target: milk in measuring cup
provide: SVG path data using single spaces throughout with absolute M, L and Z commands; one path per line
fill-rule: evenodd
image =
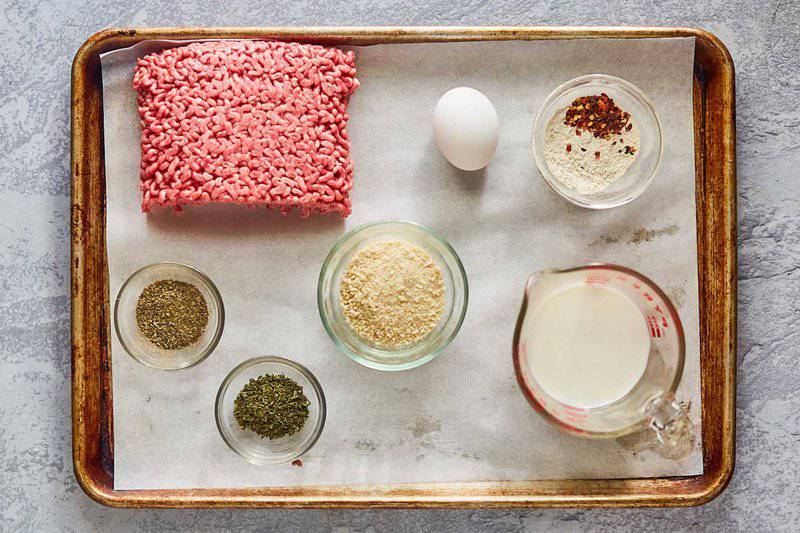
M 647 365 L 650 346 L 650 337 L 644 317 L 635 303 L 619 291 L 608 287 L 581 284 L 567 287 L 550 295 L 540 303 L 535 312 L 527 316 L 524 325 L 525 335 L 530 341 L 527 346 L 531 374 L 540 387 L 556 400 L 575 407 L 590 408 L 607 405 L 625 396 L 637 383 L 642 376 Z

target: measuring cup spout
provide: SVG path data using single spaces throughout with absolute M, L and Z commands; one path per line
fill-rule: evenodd
M 651 399 L 645 407 L 645 414 L 650 420 L 649 427 L 654 430 L 659 441 L 663 444 L 669 446 L 675 446 L 688 437 L 693 426 L 686 411 L 674 398 L 673 394 L 665 394 Z
M 524 295 L 526 299 L 531 297 L 535 288 L 541 283 L 552 276 L 559 274 L 562 271 L 558 269 L 543 269 L 535 272 L 529 275 L 526 281 L 524 289 Z
M 547 274 L 552 271 L 540 271 L 530 274 L 528 277 L 525 284 L 524 291 L 525 296 L 530 296 L 532 290 L 535 285 L 541 280 L 542 276 Z

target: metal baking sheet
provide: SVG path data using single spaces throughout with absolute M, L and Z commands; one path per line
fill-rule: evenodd
M 442 359 L 443 361 L 445 358 L 445 356 L 443 356 Z M 313 490 L 308 491 L 311 492 L 313 492 Z M 453 239 L 451 238 L 451 240 L 455 240 Z M 467 497 L 468 499 L 468 496 L 464 496 Z M 463 333 L 462 334 L 463 336 Z

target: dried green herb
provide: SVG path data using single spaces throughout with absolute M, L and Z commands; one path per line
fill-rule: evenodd
M 309 401 L 303 392 L 303 388 L 293 380 L 281 374 L 266 374 L 250 380 L 239 393 L 234 401 L 234 415 L 240 428 L 254 432 L 263 438 L 275 439 L 296 433 L 301 430 L 309 415 Z
M 189 283 L 173 280 L 159 280 L 145 287 L 139 297 L 136 307 L 136 321 L 143 335 L 151 342 L 162 349 L 169 350 L 181 349 L 192 345 L 201 337 L 208 323 L 209 314 L 205 298 L 195 286 Z

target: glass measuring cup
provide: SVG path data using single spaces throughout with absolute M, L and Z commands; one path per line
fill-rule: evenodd
M 691 423 L 685 410 L 675 399 L 674 394 L 682 375 L 685 356 L 685 341 L 681 321 L 674 307 L 662 290 L 648 278 L 628 268 L 609 264 L 590 264 L 573 268 L 541 271 L 532 275 L 527 281 L 522 305 L 514 333 L 513 356 L 517 380 L 524 394 L 534 409 L 554 424 L 575 435 L 593 438 L 607 438 L 618 437 L 649 426 L 663 444 L 675 445 L 690 432 Z M 532 367 L 529 353 L 537 338 L 533 333 L 543 305 L 553 294 L 572 287 L 592 287 L 614 289 L 629 299 L 641 313 L 649 335 L 649 351 L 643 373 L 634 386 L 623 397 L 604 405 L 589 407 L 569 405 L 557 399 L 536 381 L 536 368 Z

